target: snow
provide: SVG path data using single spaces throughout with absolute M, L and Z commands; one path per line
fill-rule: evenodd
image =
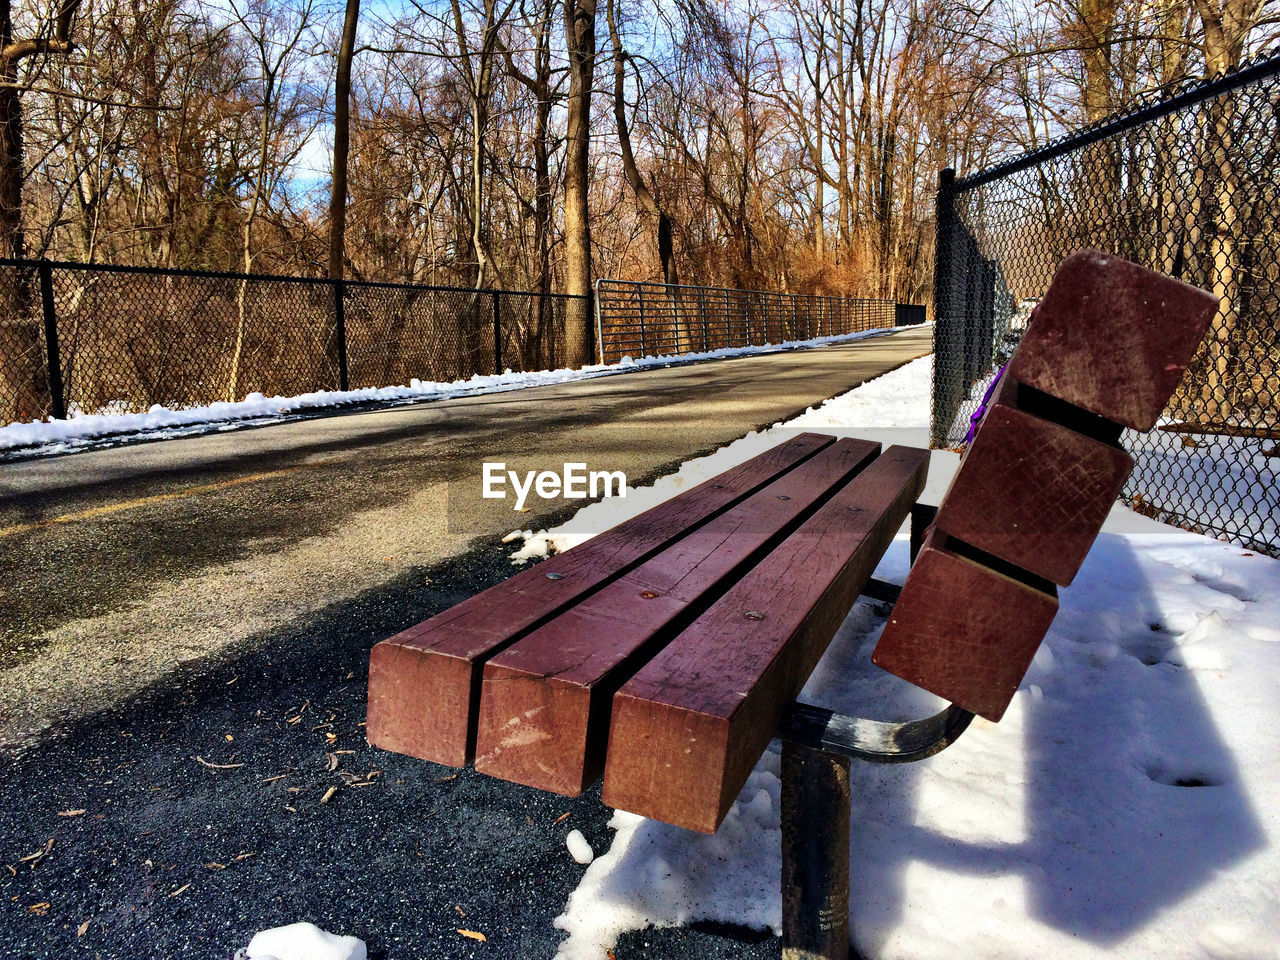
M 101 411 L 89 413 L 72 409 L 69 419 L 0 425 L 0 452 L 20 449 L 42 455 L 67 452 L 106 438 L 144 432 L 154 436 L 179 436 L 216 429 L 227 430 L 298 415 L 306 411 L 357 404 L 386 404 L 418 402 L 493 393 L 611 375 L 672 364 L 743 356 L 791 349 L 810 348 L 893 333 L 892 329 L 877 329 L 845 335 L 693 353 L 647 356 L 637 359 L 627 356 L 616 364 L 595 364 L 576 369 L 515 373 L 509 370 L 500 375 L 475 375 L 469 379 L 450 382 L 426 382 L 413 379 L 409 385 L 339 391 L 318 391 L 291 397 L 270 397 L 254 392 L 237 402 L 217 402 L 204 406 L 174 409 L 157 404 L 144 413 L 112 412 L 112 408 L 128 404 L 107 404 Z
M 569 832 L 566 838 L 566 845 L 569 852 L 576 862 L 583 865 L 591 864 L 595 856 L 593 849 L 582 833 L 575 829 Z
M 898 766 L 853 764 L 851 927 L 859 954 L 880 960 L 937 956 L 1095 958 L 1280 958 L 1280 795 L 1280 704 L 1280 562 L 1247 549 L 1164 526 L 1117 505 L 1075 582 L 1060 592 L 1061 610 L 1001 724 L 977 720 L 957 744 L 928 761 Z M 718 833 L 711 838 L 617 811 L 612 846 L 589 866 L 555 925 L 567 933 L 559 958 L 599 958 L 626 930 L 709 921 L 780 930 L 779 758 L 775 746 L 760 761 Z M 926 429 L 930 362 L 927 357 L 873 381 L 789 423 L 742 440 L 642 490 L 586 508 L 563 528 L 528 536 L 516 558 L 565 548 L 784 439 L 788 430 L 808 427 L 879 438 Z M 876 719 L 905 720 L 933 713 L 942 702 L 869 664 L 883 621 L 868 602 L 856 604 L 803 693 L 802 700 Z M 959 458 L 935 450 L 925 500 L 936 502 Z M 900 583 L 906 578 L 909 546 L 900 535 L 875 574 Z
M 366 960 L 366 948 L 364 942 L 353 936 L 339 936 L 325 932 L 313 924 L 303 922 L 259 932 L 252 939 L 246 950 L 236 954 L 246 960 Z
M 1276 441 L 1261 438 L 1176 434 L 1157 430 L 1145 435 L 1128 430 L 1121 440 L 1137 461 L 1133 480 L 1125 487 L 1143 492 L 1149 505 L 1169 510 L 1173 515 L 1182 514 L 1241 543 L 1276 543 L 1280 536 L 1280 460 L 1275 459 Z

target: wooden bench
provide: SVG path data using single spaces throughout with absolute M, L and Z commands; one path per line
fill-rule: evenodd
M 789 956 L 846 956 L 850 757 L 898 763 L 930 756 L 957 738 L 975 713 L 996 721 L 1004 713 L 1057 609 L 1056 587 L 1071 582 L 1133 463 L 1117 443 L 1122 427 L 1151 428 L 1218 306 L 1210 295 L 1113 258 L 1087 251 L 1064 262 L 990 404 L 939 509 L 918 506 L 929 460 L 925 450 L 806 433 L 375 646 L 371 652 L 367 733 L 372 745 L 457 767 L 473 761 L 480 772 L 563 795 L 578 795 L 603 775 L 603 800 L 613 806 L 703 832 L 715 832 L 772 737 L 783 738 L 784 949 Z M 885 668 L 953 702 L 936 716 L 901 725 L 841 716 L 793 702 L 848 611 L 861 593 L 896 603 L 872 659 Z M 870 577 L 907 516 L 913 515 L 913 566 L 902 589 Z

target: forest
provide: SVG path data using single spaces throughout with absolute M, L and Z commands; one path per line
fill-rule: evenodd
M 870 296 L 924 304 L 932 281 L 932 222 L 938 171 L 950 165 L 964 175 L 1201 77 L 1227 71 L 1274 41 L 1277 0 L 661 0 L 219 0 L 0 0 L 0 256 L 585 294 L 593 278 L 650 279 L 790 292 Z

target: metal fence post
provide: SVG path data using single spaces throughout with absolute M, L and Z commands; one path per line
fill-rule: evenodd
M 337 345 L 339 385 L 339 391 L 349 391 L 348 358 L 348 351 L 345 318 L 345 284 L 343 280 L 338 280 L 333 285 L 335 304 L 335 332 Z
M 935 359 L 933 376 L 932 443 L 936 446 L 945 446 L 947 432 L 959 398 L 950 396 L 949 380 L 954 379 L 954 374 L 947 369 L 947 360 L 954 357 L 951 348 L 953 319 L 948 310 L 948 289 L 952 281 L 952 240 L 954 233 L 954 168 L 947 167 L 940 172 L 936 204 L 935 226 L 934 305 L 934 343 Z
M 682 352 L 681 347 L 681 331 L 679 301 L 679 287 L 668 285 L 665 287 L 672 306 L 675 342 L 675 352 L 678 354 Z
M 66 419 L 66 409 L 64 387 L 60 362 L 60 355 L 52 279 L 52 268 L 49 260 L 41 259 L 38 265 L 38 271 L 46 345 L 47 379 L 50 395 L 52 416 L 56 419 Z
M 593 294 L 591 314 L 594 314 L 597 344 L 597 350 L 598 360 L 601 365 L 605 364 L 605 354 L 603 334 L 602 311 L 600 292 L 601 279 L 597 278 L 591 288 Z
M 643 291 L 643 287 L 639 282 L 636 286 L 640 328 L 640 344 L 641 348 L 640 353 L 642 358 L 647 355 L 645 317 Z
M 703 334 L 703 351 L 710 351 L 708 335 L 708 326 L 705 296 L 705 288 L 699 287 L 700 308 L 701 322 Z
M 494 350 L 494 374 L 500 377 L 503 373 L 502 342 L 501 325 L 500 293 L 495 290 L 492 295 L 493 342 Z

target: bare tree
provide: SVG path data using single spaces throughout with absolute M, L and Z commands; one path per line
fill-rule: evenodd
M 38 69 L 49 56 L 69 54 L 74 48 L 71 36 L 74 19 L 81 0 L 62 0 L 52 19 L 52 29 L 22 38 L 15 38 L 11 0 L 0 0 L 0 256 L 25 257 L 25 236 L 23 222 L 22 188 L 25 175 L 22 98 L 24 84 L 20 82 L 19 68 L 26 61 L 36 61 Z
M 244 213 L 241 228 L 242 270 L 247 274 L 252 272 L 254 257 L 254 229 L 260 212 L 269 202 L 289 164 L 301 149 L 301 142 L 291 155 L 272 154 L 273 141 L 284 126 L 306 110 L 306 91 L 290 84 L 292 71 L 306 53 L 303 43 L 316 15 L 316 0 L 301 0 L 295 9 L 282 9 L 264 0 L 230 0 L 237 21 L 247 34 L 253 49 L 257 71 L 258 141 L 248 208 Z M 239 400 L 241 367 L 244 350 L 248 315 L 248 281 L 241 284 L 237 300 L 237 324 L 228 380 L 228 400 Z
M 657 244 L 664 282 L 670 285 L 678 285 L 679 279 L 674 257 L 671 218 L 656 199 L 637 167 L 633 150 L 626 113 L 625 90 L 626 67 L 629 57 L 621 42 L 615 11 L 615 0 L 607 0 L 606 14 L 612 49 L 613 71 L 613 108 L 624 173 L 628 182 L 642 206 L 657 222 Z
M 333 280 L 342 280 L 344 271 L 346 211 L 348 184 L 348 159 L 350 140 L 351 75 L 360 5 L 360 0 L 346 0 L 344 23 L 337 57 L 334 99 L 334 136 L 332 181 L 329 214 L 329 248 L 328 277 Z
M 588 306 L 592 292 L 592 274 L 590 208 L 589 202 L 590 172 L 591 102 L 596 54 L 596 0 L 563 0 L 564 21 L 570 85 L 567 99 L 566 150 L 564 181 L 565 292 L 582 298 L 568 312 L 572 333 L 576 333 L 582 345 L 581 352 L 572 361 L 589 362 L 595 351 L 594 330 Z

